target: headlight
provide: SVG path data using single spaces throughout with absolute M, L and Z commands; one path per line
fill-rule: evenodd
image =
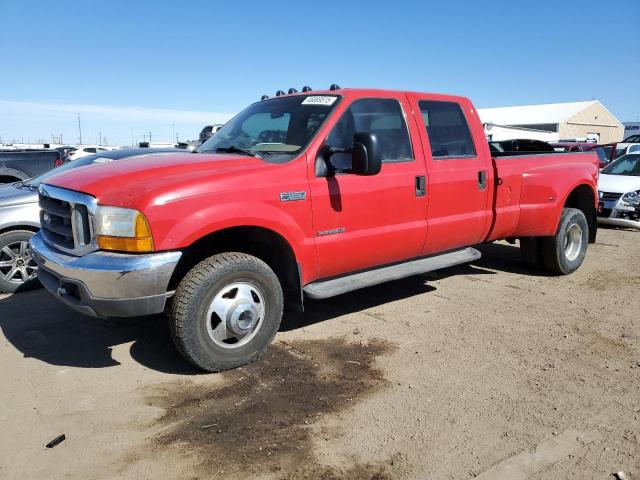
M 95 217 L 96 221 L 96 226 L 97 244 L 100 249 L 130 252 L 149 252 L 154 250 L 153 241 L 150 228 L 146 219 L 142 213 L 137 210 L 117 207 L 102 206 L 98 206 Z
M 634 208 L 640 206 L 640 190 L 636 190 L 638 191 L 629 192 L 625 194 L 621 197 L 621 205 L 625 206 L 634 207 Z

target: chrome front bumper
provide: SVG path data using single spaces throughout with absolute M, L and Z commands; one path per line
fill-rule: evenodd
M 628 228 L 640 229 L 640 221 L 625 217 L 633 216 L 634 212 L 637 216 L 637 209 L 633 207 L 621 206 L 619 200 L 614 201 L 600 201 L 598 211 L 598 222 L 602 224 Z
M 45 288 L 55 296 L 69 306 L 87 315 L 104 317 L 108 316 L 121 317 L 148 315 L 163 312 L 166 301 L 168 285 L 172 274 L 181 256 L 181 252 L 169 252 L 136 255 L 97 251 L 78 257 L 61 252 L 49 246 L 44 240 L 41 233 L 37 233 L 30 241 L 32 256 L 39 268 L 38 277 Z

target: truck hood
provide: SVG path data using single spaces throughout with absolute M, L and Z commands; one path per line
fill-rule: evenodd
M 598 190 L 605 192 L 618 193 L 626 193 L 632 191 L 640 190 L 640 177 L 636 176 L 612 175 L 601 174 L 598 183 Z
M 85 193 L 96 197 L 99 204 L 106 205 L 139 208 L 147 204 L 167 203 L 177 199 L 217 193 L 227 188 L 227 182 L 234 178 L 240 177 L 245 187 L 250 176 L 259 175 L 263 170 L 278 167 L 259 158 L 232 154 L 213 154 L 180 153 L 171 155 L 152 155 L 93 165 L 84 168 L 68 170 L 47 180 L 47 184 Z M 233 188 L 238 188 L 236 180 Z
M 34 203 L 38 201 L 37 192 L 24 188 L 18 188 L 12 184 L 0 185 L 0 207 L 3 207 L 30 203 Z

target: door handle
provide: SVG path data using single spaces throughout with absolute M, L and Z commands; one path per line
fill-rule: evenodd
M 426 177 L 424 176 L 416 176 L 415 179 L 415 191 L 416 197 L 421 197 L 425 196 L 426 192 Z
M 478 189 L 481 190 L 485 190 L 487 186 L 487 172 L 485 171 L 479 171 L 478 174 Z

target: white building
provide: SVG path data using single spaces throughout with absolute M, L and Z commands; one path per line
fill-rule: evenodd
M 600 101 L 592 101 L 494 108 L 478 109 L 478 113 L 485 126 L 485 132 L 490 139 L 497 140 L 523 138 L 556 141 L 568 139 L 582 140 L 593 139 L 601 143 L 609 143 L 622 140 L 624 130 L 624 126 L 612 113 L 607 110 Z

